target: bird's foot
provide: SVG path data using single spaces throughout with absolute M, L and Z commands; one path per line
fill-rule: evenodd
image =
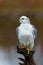
M 25 47 L 23 44 L 21 48 L 25 48 L 26 50 L 26 45 Z
M 30 53 L 31 49 L 30 48 L 26 48 L 28 55 Z
M 27 50 L 27 54 L 29 54 L 31 50 L 31 49 L 25 46 L 20 47 L 23 49 L 24 48 Z

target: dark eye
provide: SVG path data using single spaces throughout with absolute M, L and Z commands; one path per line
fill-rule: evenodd
M 25 19 L 23 18 L 22 18 L 23 20 Z

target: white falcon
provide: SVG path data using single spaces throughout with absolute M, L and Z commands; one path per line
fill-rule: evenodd
M 29 54 L 29 48 L 31 51 L 34 46 L 34 41 L 37 35 L 37 31 L 34 26 L 30 23 L 30 19 L 29 18 L 25 16 L 21 16 L 19 20 L 20 24 L 17 28 L 18 29 L 16 29 L 19 42 L 21 48 L 22 47 L 23 47 L 27 49 L 28 51 Z

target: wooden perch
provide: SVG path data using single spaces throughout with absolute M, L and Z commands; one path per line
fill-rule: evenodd
M 28 51 L 24 48 L 20 48 L 18 45 L 17 47 L 17 51 L 18 53 L 23 55 L 25 59 L 19 58 L 17 58 L 23 62 L 24 63 L 18 63 L 21 65 L 36 65 L 33 59 L 33 54 L 36 52 L 32 50 L 32 52 L 31 50 L 29 54 L 27 53 Z

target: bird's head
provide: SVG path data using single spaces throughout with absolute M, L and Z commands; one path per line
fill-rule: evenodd
M 25 16 L 21 16 L 19 20 L 21 24 L 22 23 L 26 23 L 30 24 L 30 19 L 29 18 Z

